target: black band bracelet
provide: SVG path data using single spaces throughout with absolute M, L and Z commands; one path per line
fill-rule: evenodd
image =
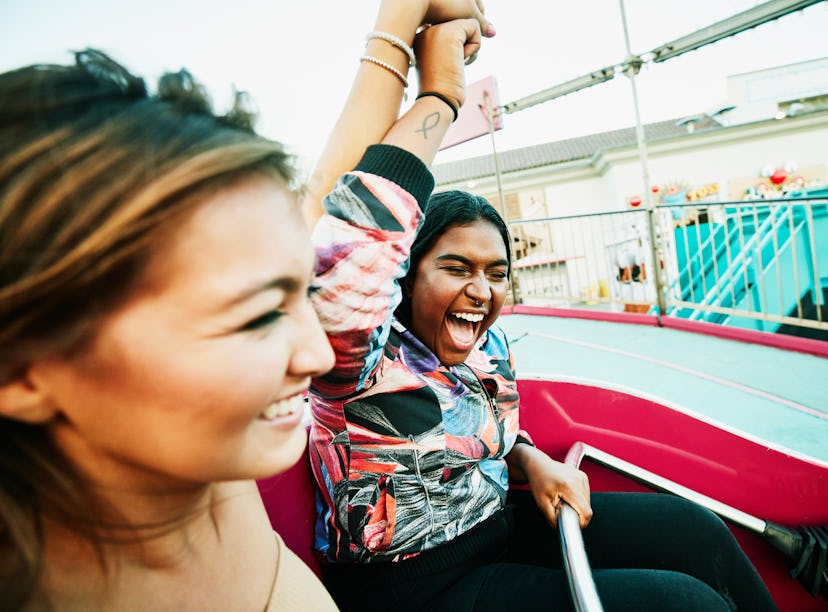
M 456 121 L 458 117 L 458 109 L 452 102 L 448 97 L 438 92 L 432 91 L 427 91 L 421 93 L 417 95 L 416 99 L 418 100 L 421 98 L 430 96 L 435 97 L 439 99 L 449 106 L 453 113 L 454 118 L 453 118 L 452 122 Z

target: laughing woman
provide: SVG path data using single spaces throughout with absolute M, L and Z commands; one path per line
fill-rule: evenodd
M 0 75 L 0 598 L 2 610 L 286 610 L 308 601 L 318 610 L 336 609 L 323 586 L 271 529 L 254 481 L 289 468 L 304 452 L 303 395 L 311 380 L 331 367 L 334 357 L 306 295 L 315 259 L 296 197 L 289 186 L 294 170 L 282 146 L 252 133 L 249 115 L 237 108 L 226 116 L 214 116 L 200 87 L 185 70 L 162 77 L 156 96 L 148 93 L 145 83 L 103 53 L 87 49 L 70 65 L 35 65 Z
M 295 465 L 306 447 L 303 392 L 333 364 L 334 356 L 307 296 L 316 258 L 294 189 L 293 162 L 282 145 L 254 134 L 251 115 L 238 105 L 225 115 L 215 116 L 202 88 L 186 70 L 163 76 L 154 94 L 144 81 L 101 52 L 87 49 L 70 65 L 35 65 L 0 74 L 0 610 L 151 610 L 328 611 L 336 606 L 319 580 L 273 532 L 254 481 Z M 354 82 L 370 95 L 351 99 L 344 111 L 389 118 L 385 132 L 396 122 L 385 95 L 401 95 L 409 57 L 382 59 L 393 44 L 373 38 Z M 377 25 L 412 38 L 421 24 L 481 15 L 475 0 L 381 0 Z M 418 102 L 414 112 L 389 139 L 405 134 L 416 153 L 433 147 L 410 128 L 444 103 L 432 97 Z M 480 27 L 473 17 L 447 31 L 461 45 Z
M 389 314 L 378 331 L 365 328 L 365 366 L 352 380 L 353 394 L 343 394 L 347 377 L 337 376 L 337 369 L 313 385 L 314 394 L 333 389 L 325 398 L 314 397 L 313 454 L 325 504 L 320 520 L 320 548 L 328 557 L 326 583 L 342 609 L 449 610 L 569 610 L 570 598 L 555 526 L 561 498 L 578 511 L 598 590 L 606 610 L 775 610 L 765 586 L 722 521 L 705 509 L 670 495 L 590 493 L 586 475 L 546 456 L 518 427 L 519 400 L 507 338 L 496 322 L 507 295 L 510 266 L 509 233 L 500 216 L 484 198 L 454 190 L 431 196 L 406 263 L 400 263 L 398 279 L 377 276 L 366 283 L 379 303 L 385 287 Z M 355 337 L 340 333 L 333 344 L 340 364 L 357 353 L 342 339 Z M 332 251 L 359 258 L 361 248 L 377 248 L 377 238 L 361 241 L 359 249 L 337 248 Z M 389 231 L 388 257 L 403 258 L 399 247 L 405 240 Z M 355 297 L 339 295 L 341 303 L 356 304 Z M 510 483 L 528 484 L 528 490 L 511 490 Z M 373 340 L 388 334 L 384 346 Z M 315 282 L 325 287 L 326 274 Z
M 775 608 L 761 580 L 722 521 L 700 507 L 670 496 L 590 494 L 586 475 L 543 454 L 519 428 L 519 397 L 507 338 L 496 323 L 507 294 L 511 264 L 509 232 L 503 221 L 486 200 L 460 191 L 429 195 L 433 180 L 427 168 L 455 108 L 463 102 L 463 40 L 450 23 L 427 31 L 417 59 L 423 67 L 439 64 L 441 69 L 420 71 L 420 91 L 440 94 L 423 96 L 376 146 L 369 146 L 353 171 L 343 177 L 324 202 L 326 212 L 314 231 L 318 262 L 311 297 L 337 356 L 333 371 L 312 383 L 311 462 L 319 489 L 317 548 L 326 560 L 325 582 L 342 610 L 448 610 L 452 611 L 567 610 L 571 605 L 554 524 L 562 498 L 578 512 L 600 596 L 607 610 L 771 610 Z M 373 143 L 353 125 L 384 131 L 377 117 L 346 115 L 338 129 L 351 132 L 350 151 Z M 319 177 L 335 176 L 347 157 L 341 146 L 322 160 Z M 528 491 L 510 491 L 510 483 L 528 484 Z M 454 51 L 432 56 L 428 51 L 444 47 Z

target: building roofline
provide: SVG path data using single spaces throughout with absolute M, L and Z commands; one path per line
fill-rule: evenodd
M 498 152 L 498 162 L 502 175 L 510 175 L 543 168 L 590 164 L 612 152 L 637 147 L 634 127 L 623 128 Z M 725 126 L 707 114 L 699 115 L 700 119 L 692 123 L 693 131 L 686 129 L 686 116 L 644 125 L 645 138 L 648 145 L 655 145 L 672 141 L 679 142 L 697 139 L 714 135 L 719 136 L 764 126 L 778 126 L 805 119 L 815 115 L 828 114 L 824 109 L 783 119 L 770 118 L 752 122 Z M 435 165 L 433 169 L 437 186 L 456 184 L 477 179 L 487 178 L 495 175 L 494 159 L 490 154 Z

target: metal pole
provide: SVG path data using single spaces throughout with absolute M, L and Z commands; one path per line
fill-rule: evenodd
M 508 228 L 509 221 L 506 212 L 505 202 L 502 187 L 501 176 L 498 157 L 495 142 L 494 115 L 496 109 L 492 107 L 490 97 L 487 90 L 483 92 L 484 107 L 482 109 L 487 120 L 492 147 L 492 153 L 495 169 L 495 171 L 501 215 Z M 518 304 L 517 293 L 517 278 L 512 270 L 510 287 L 512 294 L 513 304 Z M 515 257 L 514 243 L 509 245 L 512 264 L 514 265 Z
M 643 62 L 640 57 L 633 55 L 631 51 L 624 0 L 619 0 L 627 55 L 627 60 L 624 72 L 629 77 L 634 106 L 636 125 L 636 137 L 642 173 L 643 185 L 643 199 L 648 215 L 648 226 L 653 270 L 650 274 L 654 280 L 658 310 L 656 316 L 659 322 L 662 315 L 666 313 L 666 299 L 662 277 L 663 271 L 660 264 L 662 260 L 660 240 L 656 228 L 656 211 L 652 200 L 644 130 L 640 118 L 639 108 L 635 78 Z

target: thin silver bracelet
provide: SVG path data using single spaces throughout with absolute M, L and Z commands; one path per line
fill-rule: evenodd
M 404 88 L 408 88 L 408 81 L 405 75 L 392 65 L 384 61 L 369 55 L 363 55 L 360 59 L 360 61 L 367 61 L 375 64 L 393 73 L 403 84 Z
M 372 39 L 380 39 L 385 41 L 400 49 L 408 56 L 409 62 L 409 67 L 416 67 L 416 58 L 413 49 L 405 41 L 394 35 L 389 33 L 378 31 L 374 31 L 366 34 L 366 43 Z

